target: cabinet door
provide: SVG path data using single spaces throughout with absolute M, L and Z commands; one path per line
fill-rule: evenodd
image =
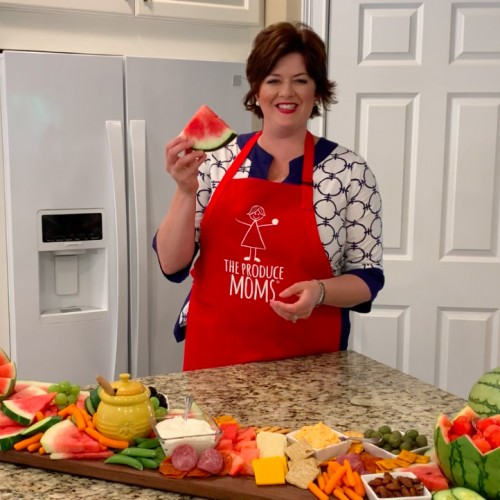
M 134 15 L 134 0 L 16 0 L 8 1 L 0 0 L 0 7 L 6 7 L 16 9 L 41 11 L 42 10 L 53 10 L 71 12 L 91 12 L 104 14 Z
M 220 23 L 236 25 L 259 26 L 263 26 L 263 0 L 199 0 L 195 1 L 187 0 L 180 1 L 176 0 L 136 0 L 136 15 L 140 17 L 149 17 L 168 18 L 176 20 L 187 20 Z

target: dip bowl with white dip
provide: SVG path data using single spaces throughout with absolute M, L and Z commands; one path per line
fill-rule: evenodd
M 190 444 L 199 454 L 206 449 L 215 447 L 220 439 L 222 432 L 213 419 L 205 413 L 190 414 L 186 420 L 182 415 L 173 414 L 157 419 L 154 431 L 160 442 L 166 456 L 170 456 L 175 447 L 182 444 Z

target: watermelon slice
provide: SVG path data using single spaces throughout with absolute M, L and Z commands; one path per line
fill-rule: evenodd
M 16 367 L 15 363 L 11 362 L 9 356 L 0 347 L 0 402 L 7 398 L 11 395 L 14 390 L 16 379 L 17 374 Z
M 61 459 L 86 460 L 103 460 L 110 457 L 115 453 L 109 450 L 104 450 L 97 452 L 81 452 L 77 453 L 73 452 L 55 452 L 50 454 L 50 458 L 54 460 Z
M 46 393 L 46 394 L 11 400 L 4 400 L 2 403 L 2 410 L 5 415 L 23 425 L 31 425 L 34 421 L 37 412 L 45 410 L 45 408 L 51 404 L 57 393 Z
M 193 150 L 214 151 L 228 144 L 236 135 L 236 134 L 219 116 L 206 105 L 202 105 L 184 128 L 181 134 L 193 141 Z
M 51 427 L 45 432 L 41 439 L 41 444 L 47 453 L 86 453 L 90 452 L 95 453 L 102 451 L 99 443 L 83 431 L 81 431 L 68 419 L 64 419 Z
M 48 392 L 48 387 L 53 384 L 46 382 L 32 381 L 16 380 L 16 382 L 14 392 L 16 393 L 21 391 L 29 387 L 36 387 L 42 389 L 46 392 Z
M 44 395 L 48 392 L 39 387 L 35 386 L 27 386 L 27 387 L 19 391 L 14 390 L 13 394 L 7 399 L 12 400 L 26 398 L 39 395 Z M 16 386 L 17 388 L 17 383 Z
M 14 445 L 14 444 L 22 439 L 21 432 L 26 429 L 24 426 L 18 425 L 13 425 L 9 427 L 4 427 L 0 429 L 0 451 L 6 451 L 11 449 Z

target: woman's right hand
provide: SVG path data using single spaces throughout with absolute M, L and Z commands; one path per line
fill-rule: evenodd
M 178 136 L 166 144 L 166 170 L 171 176 L 177 184 L 179 190 L 186 193 L 192 194 L 196 193 L 198 186 L 198 168 L 206 160 L 206 153 L 202 151 L 192 149 L 192 141 L 182 136 Z

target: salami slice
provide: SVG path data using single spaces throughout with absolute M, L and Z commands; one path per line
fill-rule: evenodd
M 198 468 L 204 470 L 213 474 L 217 474 L 221 471 L 224 466 L 224 461 L 219 451 L 212 448 L 210 448 L 205 450 L 201 453 L 197 463 Z
M 182 444 L 175 447 L 172 453 L 171 458 L 173 465 L 177 470 L 187 472 L 194 468 L 197 464 L 198 459 L 198 455 L 195 449 L 190 445 L 186 444 Z

